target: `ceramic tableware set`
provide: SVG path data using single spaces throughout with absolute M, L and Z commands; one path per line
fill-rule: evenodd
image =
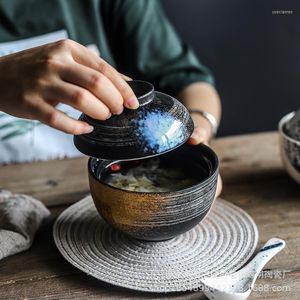
M 253 220 L 246 212 L 224 200 L 219 199 L 214 203 L 218 175 L 219 161 L 214 151 L 205 145 L 191 146 L 186 143 L 193 131 L 193 122 L 188 111 L 179 101 L 168 95 L 155 91 L 153 85 L 147 82 L 138 80 L 128 82 L 140 102 L 140 107 L 136 110 L 125 109 L 122 114 L 103 121 L 96 120 L 82 114 L 80 119 L 94 126 L 94 131 L 84 135 L 74 136 L 74 145 L 83 153 L 89 156 L 88 170 L 91 195 L 70 207 L 61 214 L 54 225 L 54 240 L 62 255 L 77 268 L 98 279 L 121 287 L 150 292 L 168 292 L 191 291 L 201 287 L 210 299 L 244 299 L 249 295 L 259 271 L 268 260 L 259 254 L 251 268 L 239 271 L 249 281 L 233 283 L 239 276 L 233 274 L 251 258 L 256 248 L 258 239 L 258 230 Z M 191 170 L 199 177 L 195 184 L 178 190 L 166 192 L 137 192 L 116 188 L 106 183 L 104 179 L 112 172 L 111 166 L 117 164 L 125 168 L 139 160 L 145 160 L 157 156 L 162 163 L 170 164 Z M 270 240 L 263 253 L 269 252 L 269 259 L 284 247 L 284 242 L 279 240 Z M 228 283 L 240 288 L 217 288 L 219 282 L 227 287 Z M 233 294 L 241 298 L 230 298 Z

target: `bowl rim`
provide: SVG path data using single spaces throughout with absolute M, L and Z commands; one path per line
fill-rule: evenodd
M 195 148 L 199 147 L 205 149 L 212 157 L 215 163 L 215 165 L 210 175 L 205 178 L 204 180 L 192 185 L 185 188 L 174 191 L 158 192 L 140 192 L 127 190 L 118 188 L 110 185 L 102 181 L 98 178 L 96 176 L 92 170 L 92 165 L 91 167 L 92 160 L 96 159 L 100 160 L 102 159 L 91 157 L 89 157 L 88 164 L 88 173 L 98 182 L 112 189 L 114 189 L 118 191 L 121 191 L 138 195 L 144 194 L 155 195 L 159 194 L 160 195 L 173 195 L 180 192 L 180 193 L 185 192 L 189 192 L 193 189 L 191 188 L 200 187 L 206 184 L 210 181 L 212 177 L 218 175 L 219 169 L 219 160 L 217 155 L 211 148 L 206 145 L 202 144 L 197 144 L 199 145 L 188 145 L 191 147 L 195 147 Z M 111 162 L 108 166 L 112 164 L 121 161 L 119 160 L 113 160 L 115 161 L 111 161 Z
M 296 144 L 300 146 L 300 140 L 297 140 L 291 137 L 284 131 L 284 127 L 286 123 L 292 119 L 296 112 L 294 111 L 291 112 L 285 115 L 280 119 L 278 127 L 279 133 L 285 138 L 291 142 Z

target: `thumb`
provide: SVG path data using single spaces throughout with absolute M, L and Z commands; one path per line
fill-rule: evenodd
M 196 145 L 202 143 L 207 143 L 208 131 L 207 133 L 206 129 L 198 127 L 195 127 L 193 132 L 189 139 L 188 143 L 192 145 Z
M 220 174 L 218 176 L 217 186 L 215 196 L 215 198 L 219 197 L 222 191 L 223 185 L 222 180 Z

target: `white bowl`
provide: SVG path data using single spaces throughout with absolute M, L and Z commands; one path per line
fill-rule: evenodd
M 284 126 L 292 119 L 296 112 L 291 112 L 282 118 L 279 123 L 279 135 L 280 149 L 282 160 L 286 170 L 293 179 L 300 184 L 300 140 L 297 140 L 289 136 L 284 130 Z

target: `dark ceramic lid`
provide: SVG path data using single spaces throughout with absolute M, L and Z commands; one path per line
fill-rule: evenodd
M 114 115 L 107 120 L 103 121 L 96 120 L 84 114 L 78 118 L 90 124 L 94 127 L 94 131 L 88 134 L 74 136 L 74 143 L 78 150 L 89 156 L 110 160 L 128 160 L 156 156 L 176 148 L 186 142 L 192 133 L 193 129 L 193 122 L 187 110 L 179 101 L 168 95 L 154 91 L 153 85 L 147 82 L 138 80 L 128 82 L 136 95 L 140 104 L 139 108 L 135 110 L 125 109 L 121 115 Z

